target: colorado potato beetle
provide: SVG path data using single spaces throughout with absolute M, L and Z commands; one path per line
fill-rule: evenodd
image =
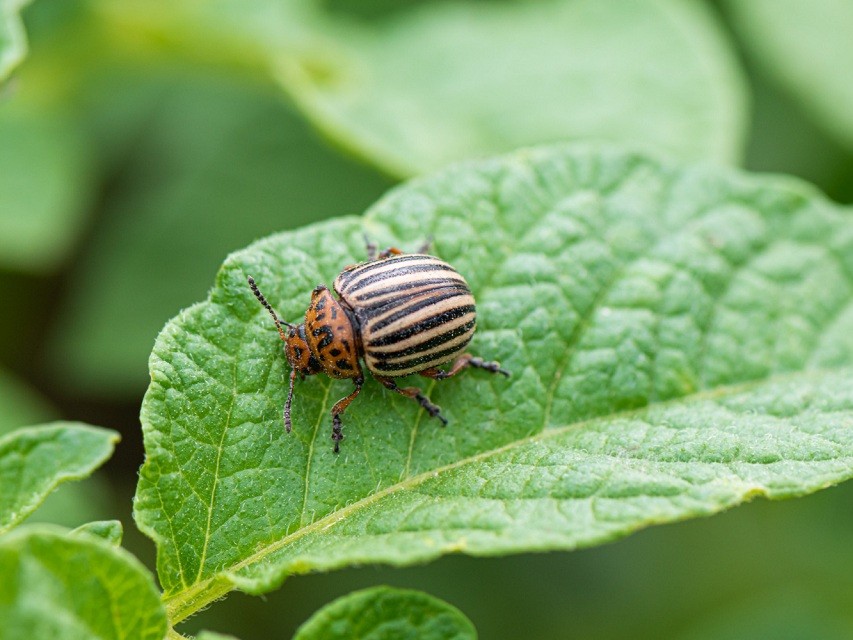
M 338 453 L 342 434 L 341 415 L 360 392 L 365 380 L 360 360 L 379 382 L 389 389 L 414 400 L 432 416 L 447 424 L 440 408 L 431 402 L 418 387 L 399 387 L 393 378 L 414 374 L 438 380 L 449 378 L 469 367 L 510 376 L 498 363 L 486 361 L 464 352 L 476 329 L 475 302 L 466 281 L 452 266 L 427 253 L 428 245 L 415 254 L 406 254 L 393 247 L 377 253 L 375 245 L 367 243 L 368 261 L 345 267 L 332 284 L 337 298 L 322 284 L 314 289 L 303 322 L 299 325 L 281 321 L 250 275 L 248 282 L 255 296 L 272 317 L 284 344 L 284 352 L 291 368 L 288 393 L 284 409 L 284 422 L 287 433 L 292 430 L 291 409 L 296 375 L 303 377 L 323 373 L 333 378 L 351 378 L 356 388 L 332 407 L 334 452 Z M 437 366 L 453 361 L 448 370 L 442 370 Z

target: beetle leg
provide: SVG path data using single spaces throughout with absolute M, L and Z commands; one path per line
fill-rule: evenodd
M 403 254 L 403 251 L 395 247 L 389 247 L 377 253 L 377 245 L 373 242 L 365 235 L 366 249 L 367 257 L 369 262 L 386 259 L 392 255 L 399 255 Z
M 433 236 L 428 236 L 426 240 L 417 251 L 417 253 L 422 254 L 429 254 L 432 245 L 434 240 Z
M 369 239 L 365 233 L 364 240 L 365 238 L 367 258 L 368 262 L 374 262 L 377 258 L 377 245 Z
M 332 438 L 334 442 L 334 453 L 339 453 L 339 443 L 343 438 L 340 415 L 345 411 L 348 406 L 358 395 L 361 390 L 364 381 L 363 377 L 353 378 L 355 389 L 348 395 L 337 402 L 333 407 L 331 411 L 333 422 Z
M 494 373 L 498 373 L 507 377 L 511 375 L 509 371 L 501 368 L 499 362 L 489 361 L 485 361 L 479 357 L 475 357 L 467 353 L 458 357 L 454 362 L 449 370 L 442 370 L 434 367 L 418 372 L 419 375 L 437 380 L 441 380 L 452 377 L 461 371 L 469 367 L 479 368 Z
M 447 419 L 442 416 L 439 407 L 431 402 L 422 392 L 422 390 L 416 387 L 408 387 L 400 388 L 392 378 L 377 376 L 373 376 L 387 388 L 400 394 L 413 399 L 424 409 L 428 412 L 431 417 L 436 417 L 441 421 L 443 425 L 447 425 Z
M 365 235 L 364 237 L 366 245 L 367 261 L 371 262 L 388 258 L 392 255 L 401 255 L 405 252 L 395 247 L 389 247 L 380 252 L 377 251 L 378 246 Z M 431 235 L 417 251 L 420 254 L 428 254 L 433 241 Z
M 380 260 L 386 259 L 392 255 L 402 255 L 403 251 L 395 247 L 389 247 L 379 252 L 377 259 Z

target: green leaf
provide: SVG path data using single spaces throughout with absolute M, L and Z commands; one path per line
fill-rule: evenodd
M 165 613 L 151 575 L 135 557 L 123 550 L 90 536 L 67 536 L 62 530 L 42 526 L 23 528 L 0 538 L 0 573 L 4 578 L 0 583 L 0 618 L 3 622 L 2 638 L 12 640 L 28 640 L 38 638 L 61 638 L 65 640 L 120 640 L 162 640 L 166 633 Z
M 0 534 L 20 522 L 36 509 L 60 483 L 87 477 L 111 455 L 119 437 L 116 432 L 79 423 L 57 422 L 49 425 L 20 429 L 0 439 Z
M 208 631 L 202 631 L 197 637 L 196 635 L 196 640 L 237 640 L 234 636 L 222 634 L 214 632 Z
M 663 0 L 604 3 L 593 0 L 427 3 L 415 8 L 399 8 L 391 18 L 369 23 L 343 19 L 307 2 L 220 0 L 214 3 L 177 3 L 160 0 L 97 3 L 109 19 L 180 47 L 219 60 L 226 58 L 270 69 L 309 118 L 329 137 L 393 175 L 413 175 L 458 159 L 511 150 L 521 145 L 574 139 L 619 141 L 659 147 L 680 157 L 736 161 L 740 156 L 746 128 L 747 112 L 744 83 L 738 63 L 712 12 L 699 3 Z
M 23 59 L 27 50 L 27 44 L 24 29 L 19 13 L 25 5 L 29 4 L 29 0 L 0 0 L 0 83 L 9 76 L 12 71 Z
M 754 0 L 747 2 L 728 0 L 726 6 L 744 46 L 811 114 L 814 119 L 849 149 L 853 148 L 853 79 L 849 71 L 853 65 L 853 42 L 850 35 L 853 30 L 853 4 L 844 0 L 820 0 L 804 3 L 793 0 Z
M 71 532 L 74 534 L 80 534 L 96 536 L 105 540 L 115 546 L 120 546 L 123 535 L 123 527 L 121 522 L 117 520 L 107 520 L 105 521 L 96 521 L 87 523 L 78 527 Z
M 96 476 L 87 479 L 83 482 L 64 487 L 62 491 L 50 494 L 30 517 L 30 521 L 48 522 L 65 526 L 74 526 L 84 521 L 105 517 L 112 509 L 108 487 L 104 479 Z M 47 401 L 26 385 L 0 368 L 0 436 L 5 435 L 20 427 L 49 421 L 57 414 Z
M 337 599 L 313 615 L 295 634 L 294 640 L 336 639 L 387 640 L 399 639 L 422 640 L 475 640 L 477 636 L 474 626 L 459 610 L 443 601 L 421 592 L 381 586 L 355 592 Z
M 433 3 L 368 28 L 334 31 L 339 41 L 312 55 L 283 57 L 278 67 L 282 83 L 304 110 L 325 133 L 395 175 L 414 175 L 458 159 L 512 150 L 523 145 L 561 140 L 602 140 L 650 145 L 689 159 L 712 158 L 726 162 L 739 159 L 745 131 L 746 107 L 743 82 L 735 59 L 711 13 L 700 4 L 672 1 L 603 3 L 591 0 L 514 3 Z
M 236 586 L 253 594 L 271 589 L 291 574 L 373 562 L 407 565 L 455 552 L 483 555 L 587 546 L 614 539 L 649 525 L 714 513 L 760 495 L 777 498 L 806 494 L 853 476 L 853 220 L 850 210 L 834 206 L 801 182 L 702 166 L 683 166 L 616 149 L 557 145 L 464 164 L 392 191 L 362 218 L 345 218 L 264 239 L 226 260 L 208 300 L 181 312 L 159 335 L 150 362 L 152 380 L 141 413 L 147 457 L 140 476 L 134 512 L 138 525 L 158 543 L 158 572 L 175 621 Z M 281 420 L 287 370 L 276 330 L 245 284 L 250 273 L 286 319 L 298 321 L 316 283 L 331 283 L 342 267 L 364 258 L 363 235 L 410 250 L 432 236 L 435 252 L 465 274 L 478 301 L 478 330 L 471 352 L 501 361 L 514 375 L 510 381 L 474 371 L 440 384 L 417 381 L 451 421 L 444 429 L 411 402 L 370 381 L 345 414 L 342 453 L 332 454 L 329 409 L 352 384 L 316 375 L 296 384 L 293 434 L 284 435 Z

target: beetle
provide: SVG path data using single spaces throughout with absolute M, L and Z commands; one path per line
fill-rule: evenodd
M 427 253 L 428 243 L 418 253 L 406 254 L 393 246 L 377 254 L 376 245 L 367 242 L 368 261 L 344 268 L 332 284 L 337 297 L 323 284 L 314 289 L 302 324 L 283 322 L 259 289 L 254 279 L 248 275 L 249 286 L 260 303 L 270 314 L 284 343 L 284 353 L 291 368 L 288 393 L 284 409 L 284 422 L 287 433 L 292 431 L 291 409 L 296 375 L 303 377 L 323 373 L 333 378 L 353 380 L 355 389 L 332 407 L 334 452 L 339 453 L 342 434 L 341 416 L 360 391 L 365 381 L 361 359 L 372 376 L 387 388 L 414 400 L 431 416 L 447 424 L 441 410 L 417 387 L 399 387 L 394 378 L 414 374 L 437 380 L 449 378 L 470 366 L 509 377 L 510 373 L 496 362 L 486 361 L 465 352 L 476 328 L 475 301 L 463 276 L 447 263 Z M 452 361 L 447 371 L 437 367 Z

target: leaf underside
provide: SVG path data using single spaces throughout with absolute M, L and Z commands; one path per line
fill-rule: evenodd
M 376 561 L 405 566 L 452 552 L 487 555 L 594 545 L 648 525 L 714 513 L 759 495 L 778 498 L 804 494 L 849 478 L 853 468 L 853 216 L 799 182 L 702 166 L 686 168 L 630 151 L 558 145 L 460 165 L 392 191 L 362 218 L 346 218 L 267 238 L 228 258 L 207 301 L 183 311 L 160 334 L 150 361 L 152 381 L 141 410 L 147 456 L 135 501 L 137 523 L 158 545 L 158 570 L 174 623 L 234 586 L 255 594 L 271 589 L 290 574 Z M 438 384 L 413 378 L 442 407 L 450 425 L 443 429 L 411 402 L 370 381 L 345 415 L 342 453 L 331 453 L 329 408 L 352 388 L 350 383 L 316 376 L 297 383 L 293 434 L 284 435 L 281 419 L 287 369 L 275 329 L 244 283 L 250 273 L 285 319 L 297 322 L 316 283 L 330 284 L 343 266 L 364 259 L 363 236 L 411 250 L 431 236 L 435 252 L 466 276 L 478 301 L 478 330 L 470 351 L 499 361 L 514 373 L 510 381 L 475 370 Z

